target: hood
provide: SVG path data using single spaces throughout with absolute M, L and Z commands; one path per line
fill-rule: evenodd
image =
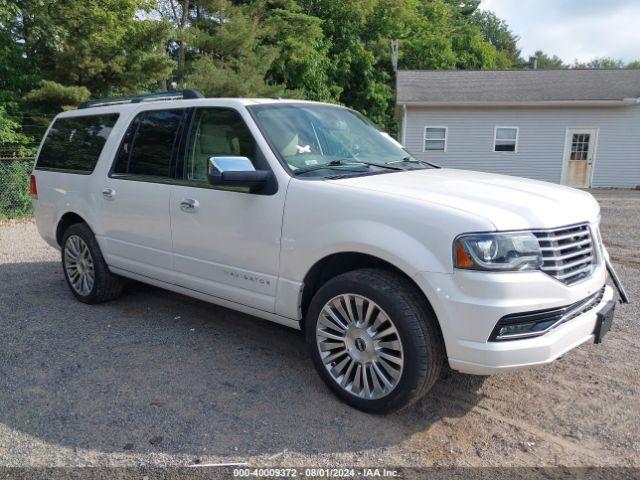
M 497 230 L 512 230 L 534 228 L 551 228 L 583 222 L 596 222 L 599 215 L 599 206 L 591 194 L 575 189 L 550 183 L 510 176 L 443 168 L 398 172 L 358 177 L 330 180 L 331 183 L 347 187 L 370 190 L 391 196 L 400 196 L 461 210 L 473 215 L 479 216 L 494 224 Z

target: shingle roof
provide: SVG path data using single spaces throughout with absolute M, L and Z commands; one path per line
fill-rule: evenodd
M 510 103 L 533 102 L 578 101 L 619 101 L 629 98 L 640 98 L 640 70 L 629 69 L 603 70 L 587 70 L 567 69 L 565 70 L 539 70 L 469 71 L 460 70 L 450 71 L 436 71 L 402 70 L 397 72 L 397 103 Z

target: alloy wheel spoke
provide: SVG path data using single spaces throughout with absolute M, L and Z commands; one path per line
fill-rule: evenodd
M 399 351 L 401 348 L 399 340 L 395 339 L 392 340 L 377 342 L 377 347 L 386 349 L 390 350 Z
M 340 376 L 340 375 L 348 364 L 353 362 L 352 361 L 351 359 L 347 354 L 344 359 L 338 363 L 333 367 L 332 371 L 336 376 Z
M 322 337 L 326 339 L 332 340 L 336 340 L 342 342 L 344 341 L 344 336 L 342 335 L 338 335 L 325 330 L 318 329 L 317 334 Z
M 366 395 L 369 397 L 371 396 L 371 389 L 369 380 L 368 365 L 364 364 L 362 370 L 362 377 L 363 389 Z
M 376 332 L 373 336 L 374 340 L 383 338 L 397 332 L 394 326 L 393 325 L 381 331 Z
M 326 313 L 325 318 L 330 321 L 331 321 L 338 327 L 340 331 L 345 331 L 347 328 L 347 324 L 337 316 L 330 306 L 326 305 L 322 311 Z
M 364 320 L 365 316 L 365 310 L 367 309 L 368 303 L 365 298 L 360 297 L 356 297 L 354 304 L 355 302 L 356 311 L 355 313 L 357 317 L 357 323 L 362 324 Z
M 365 313 L 364 316 L 363 324 L 364 328 L 368 328 L 371 325 L 372 321 L 375 321 L 377 315 L 378 309 L 376 305 L 370 302 L 367 302 L 367 308 Z
M 346 350 L 340 350 L 340 351 L 330 354 L 323 358 L 323 362 L 326 364 L 330 364 L 342 356 L 346 354 Z
M 356 323 L 358 318 L 354 315 L 352 302 L 352 298 L 348 296 L 343 296 L 343 300 L 346 307 L 348 317 L 350 321 L 350 323 Z
M 369 370 L 371 377 L 373 385 L 373 392 L 378 394 L 384 391 L 384 388 L 380 381 L 379 377 L 378 379 L 378 374 L 375 368 L 375 363 L 373 363 L 369 366 Z
M 342 342 L 337 342 L 325 341 L 320 344 L 323 351 L 329 351 L 339 349 L 345 349 L 344 347 L 344 343 Z
M 340 298 L 335 299 L 331 304 L 335 310 L 340 316 L 345 326 L 345 328 L 348 328 L 348 326 L 351 322 L 349 315 L 346 310 Z
M 386 386 L 388 388 L 392 388 L 393 384 L 387 377 L 382 370 L 378 361 L 373 363 L 373 368 L 378 376 Z
M 340 385 L 344 388 L 346 387 L 348 383 L 351 378 L 351 374 L 355 364 L 355 361 L 351 360 L 347 367 L 347 369 L 340 383 Z
M 400 373 L 401 373 L 397 368 L 397 366 L 394 366 L 382 358 L 379 358 L 378 361 L 381 367 L 385 369 L 383 370 L 388 373 L 391 377 L 397 381 L 400 377 Z

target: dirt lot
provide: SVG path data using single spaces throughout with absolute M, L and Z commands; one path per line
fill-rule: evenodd
M 58 253 L 41 242 L 33 222 L 0 225 L 0 329 L 2 337 L 0 361 L 0 466 L 89 465 L 187 465 L 191 463 L 247 462 L 253 466 L 312 466 L 345 465 L 410 466 L 609 465 L 640 466 L 640 302 L 640 191 L 597 191 L 603 210 L 603 236 L 635 303 L 618 307 L 615 325 L 602 345 L 584 345 L 551 365 L 529 371 L 485 378 L 454 374 L 442 380 L 426 398 L 408 411 L 384 417 L 365 415 L 342 404 L 330 394 L 312 368 L 299 333 L 251 317 L 151 287 L 135 284 L 121 299 L 103 306 L 86 306 L 74 300 L 63 279 Z

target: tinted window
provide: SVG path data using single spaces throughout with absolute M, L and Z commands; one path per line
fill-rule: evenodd
M 79 173 L 89 174 L 93 171 L 106 141 L 110 134 L 112 129 L 118 118 L 118 114 L 108 114 L 104 115 L 97 115 L 57 119 L 51 127 L 43 145 L 37 163 L 37 168 L 56 169 Z
M 243 156 L 248 158 L 255 164 L 256 143 L 240 115 L 235 110 L 210 108 L 208 109 L 199 109 L 196 113 L 191 130 L 189 142 L 189 151 L 186 166 L 185 178 L 190 180 L 207 181 L 208 161 L 210 157 L 219 156 Z
M 167 177 L 171 176 L 171 164 L 178 137 L 178 133 L 185 110 L 161 110 L 144 112 L 137 117 L 132 123 L 124 137 L 119 150 L 114 171 L 116 173 Z

